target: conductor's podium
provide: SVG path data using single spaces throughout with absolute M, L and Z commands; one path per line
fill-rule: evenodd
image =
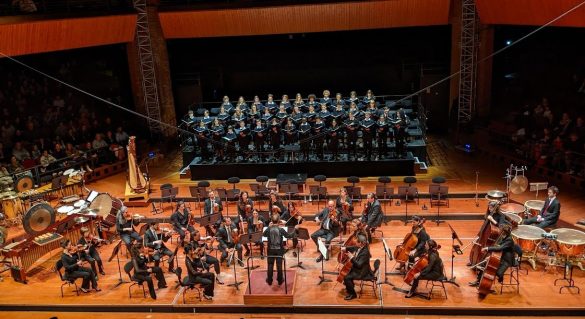
M 250 279 L 244 295 L 244 304 L 247 305 L 263 306 L 284 305 L 293 305 L 294 301 L 294 296 L 296 276 L 296 270 L 292 269 L 285 270 L 286 276 L 286 287 L 284 283 L 279 286 L 276 279 L 276 271 L 274 272 L 272 285 L 266 284 L 267 273 L 267 269 L 259 269 L 257 270 L 252 270 L 250 274 Z

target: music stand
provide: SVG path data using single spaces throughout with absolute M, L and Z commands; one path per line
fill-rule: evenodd
M 115 288 L 125 283 L 130 283 L 122 278 L 121 271 L 120 261 L 119 257 L 119 253 L 122 242 L 122 240 L 119 240 L 117 244 L 115 246 L 112 251 L 112 253 L 107 262 L 111 262 L 115 256 L 117 260 L 117 264 L 119 273 L 119 277 L 117 285 L 116 283 L 113 288 Z
M 166 188 L 162 189 L 161 200 L 161 209 L 164 210 L 162 207 L 163 202 L 168 199 L 170 204 L 171 204 L 171 211 L 173 211 L 174 210 L 173 205 L 173 201 L 176 197 L 178 194 L 179 188 L 178 187 L 174 187 L 170 188 Z
M 393 274 L 387 272 L 387 262 L 388 260 L 392 261 L 394 259 L 391 250 L 386 243 L 385 239 L 382 239 L 383 246 L 385 258 L 384 259 L 384 282 L 381 282 L 380 285 L 385 284 L 387 284 L 391 286 L 395 286 L 393 284 L 388 281 L 387 276 L 389 274 Z
M 300 240 L 309 240 L 310 236 L 307 228 L 298 228 L 297 231 L 297 239 Z M 300 255 L 302 250 L 299 248 L 300 244 L 297 244 L 297 264 L 290 267 L 291 268 L 297 267 L 302 269 L 306 268 L 302 265 L 302 261 L 300 261 Z
M 258 242 L 262 241 L 262 236 L 263 232 L 262 231 L 258 231 L 258 232 L 249 233 L 240 235 L 240 239 L 239 243 L 243 246 L 250 245 L 250 251 L 251 249 L 251 245 Z M 246 267 L 246 269 L 253 270 L 259 268 L 259 266 L 258 265 L 254 265 L 253 258 L 251 258 L 252 260 L 252 265 L 248 267 Z
M 443 222 L 446 222 L 442 220 L 440 220 L 440 212 L 441 200 L 441 196 L 444 192 L 446 197 L 447 190 L 446 192 L 447 188 L 448 187 L 444 186 L 438 185 L 437 188 L 437 211 L 436 224 L 438 225 Z
M 200 219 L 200 226 L 205 228 L 207 237 L 212 235 L 209 233 L 213 233 L 210 229 L 210 225 L 214 225 L 219 221 L 221 217 L 221 213 L 214 213 L 216 214 L 211 214 L 203 216 Z
M 258 210 L 259 216 L 261 216 L 266 220 L 270 220 L 270 211 L 266 211 Z
M 232 259 L 233 268 L 234 282 L 231 284 L 226 285 L 235 287 L 239 292 L 239 285 L 243 284 L 243 281 L 238 281 L 237 279 L 236 264 L 236 260 L 233 259 L 238 259 L 236 255 L 238 253 L 236 247 L 236 245 L 234 245 L 234 251 L 231 253 L 235 255 L 234 256 Z
M 325 256 L 327 256 L 327 248 L 320 237 L 319 237 L 317 243 L 318 241 L 318 249 L 322 256 L 321 261 L 321 275 L 319 276 L 320 282 L 319 280 L 318 285 L 320 285 L 325 282 L 333 282 L 329 279 L 325 278 L 324 263 Z
M 459 255 L 463 253 L 461 249 L 460 248 L 463 244 L 453 227 L 448 223 L 447 223 L 451 231 L 452 236 L 451 265 L 451 277 L 446 281 L 444 282 L 450 283 L 458 287 L 460 287 L 458 283 L 455 282 L 456 277 L 454 277 L 454 262 L 455 254 L 459 254 Z M 455 240 L 457 240 L 459 244 L 460 245 L 455 245 Z

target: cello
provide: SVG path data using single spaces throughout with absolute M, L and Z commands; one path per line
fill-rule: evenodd
M 417 246 L 418 242 L 418 238 L 415 232 L 420 229 L 426 220 L 423 218 L 421 221 L 412 227 L 412 231 L 405 236 L 403 240 L 402 244 L 397 246 L 394 252 L 394 258 L 397 262 L 404 263 L 408 262 L 410 252 Z
M 421 272 L 428 265 L 429 261 L 428 253 L 424 253 L 414 264 L 404 277 L 404 282 L 409 285 L 412 285 L 415 275 Z M 436 249 L 438 250 L 442 247 L 439 244 Z

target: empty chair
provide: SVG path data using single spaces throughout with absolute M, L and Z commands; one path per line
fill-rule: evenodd
M 429 186 L 430 203 L 433 208 L 433 204 L 440 205 L 444 204 L 449 208 L 448 186 L 443 186 L 440 184 L 446 183 L 446 178 L 439 176 L 432 178 L 433 185 L 432 183 Z

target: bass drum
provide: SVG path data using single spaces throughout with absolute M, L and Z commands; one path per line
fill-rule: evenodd
M 109 195 L 108 193 L 101 193 L 96 196 L 89 206 L 89 209 L 94 210 L 97 214 L 105 219 L 109 215 L 117 216 L 118 211 L 122 208 L 123 204 L 122 201 Z
M 39 203 L 30 208 L 26 213 L 23 219 L 23 227 L 26 233 L 34 236 L 43 232 L 51 225 L 55 223 L 55 210 L 49 204 L 45 202 L 46 203 Z
M 34 185 L 34 181 L 32 177 L 28 175 L 21 175 L 16 181 L 14 185 L 17 192 L 22 192 L 27 191 L 32 189 Z

